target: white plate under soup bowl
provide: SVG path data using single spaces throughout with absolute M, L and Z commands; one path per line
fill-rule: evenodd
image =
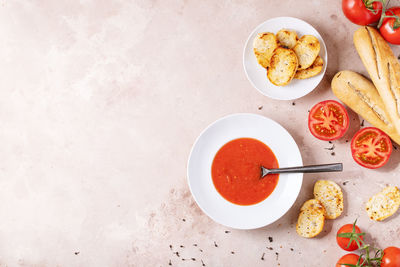
M 238 229 L 254 229 L 269 225 L 283 216 L 288 211 L 295 201 L 301 189 L 303 174 L 299 173 L 293 174 L 280 174 L 278 183 L 272 193 L 263 201 L 254 205 L 245 206 L 233 204 L 221 196 L 214 186 L 211 175 L 211 168 L 214 157 L 218 151 L 223 145 L 232 140 L 245 137 L 257 139 L 271 148 L 277 159 L 280 167 L 302 166 L 302 159 L 299 149 L 293 138 L 281 125 L 270 119 L 260 115 L 243 113 L 230 115 L 222 118 L 213 123 L 205 129 L 197 139 L 193 146 L 189 157 L 187 171 L 189 187 L 195 200 L 204 213 L 218 223 L 230 227 Z

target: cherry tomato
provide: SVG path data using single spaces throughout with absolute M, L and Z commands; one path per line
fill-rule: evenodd
M 361 259 L 359 255 L 352 253 L 350 253 L 345 255 L 339 259 L 336 265 L 336 267 L 347 267 L 349 266 L 345 264 L 350 264 L 356 266 L 362 266 L 360 265 L 364 262 L 362 258 Z
M 362 247 L 362 243 L 363 237 L 364 233 L 362 233 L 359 227 L 354 224 L 356 223 L 352 224 L 347 224 L 342 226 L 338 231 L 336 237 L 337 242 L 339 246 L 343 249 L 347 251 L 353 251 L 359 248 L 359 247 L 356 240 L 358 240 L 358 242 Z M 338 235 L 344 235 L 349 237 L 341 237 Z
M 367 168 L 374 169 L 381 167 L 386 164 L 391 154 L 392 150 L 392 144 L 390 139 L 385 133 L 378 129 L 373 127 L 367 127 L 358 131 L 354 136 L 351 142 L 351 150 L 353 158 L 358 164 L 362 166 Z
M 396 247 L 388 247 L 383 251 L 384 253 L 380 267 L 400 267 L 400 248 Z
M 390 18 L 386 17 L 383 21 L 382 25 L 380 28 L 380 32 L 384 39 L 390 43 L 398 45 L 400 45 L 400 19 L 396 18 Z M 388 9 L 386 13 L 384 13 L 388 16 L 399 16 L 400 18 L 400 7 L 393 7 L 389 9 Z
M 308 122 L 308 126 L 311 133 L 317 138 L 323 140 L 335 140 L 343 136 L 347 130 L 349 126 L 349 121 L 348 114 L 344 106 L 336 101 L 332 100 L 327 100 L 319 103 L 312 107 L 309 114 Z
M 372 0 L 342 0 L 342 9 L 346 17 L 352 22 L 359 25 L 368 25 L 378 21 L 380 19 L 382 12 L 382 2 L 375 2 Z

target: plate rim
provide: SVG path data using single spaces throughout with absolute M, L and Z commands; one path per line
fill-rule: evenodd
M 322 81 L 325 76 L 329 59 L 328 51 L 324 40 L 322 36 L 318 30 L 314 28 L 311 24 L 303 20 L 296 17 L 284 16 L 278 16 L 280 17 L 275 17 L 268 19 L 254 27 L 254 28 L 249 35 L 245 43 L 243 48 L 242 59 L 242 63 L 244 70 L 247 79 L 250 83 L 257 91 L 263 95 L 275 100 L 281 100 L 286 101 L 295 100 L 303 97 L 307 95 L 316 89 Z M 292 98 L 281 98 L 270 95 L 258 88 L 250 78 L 245 65 L 245 60 L 246 48 L 249 42 L 250 42 L 250 38 L 256 31 L 259 27 L 269 21 L 276 19 L 292 19 L 300 21 L 306 24 L 312 28 L 318 33 L 321 38 L 323 47 L 324 47 L 325 52 L 326 56 L 326 62 L 324 65 L 323 71 L 320 79 L 314 88 L 303 95 Z
M 295 143 L 300 160 L 300 164 L 303 165 L 303 159 L 298 145 L 292 135 L 280 124 L 274 120 L 268 117 L 261 115 L 253 113 L 248 113 L 244 112 L 242 113 L 235 113 L 229 114 L 219 118 L 206 126 L 197 137 L 194 142 L 190 150 L 189 156 L 187 161 L 186 172 L 188 186 L 191 194 L 197 205 L 201 210 L 201 211 L 215 222 L 219 224 L 233 229 L 246 230 L 258 229 L 269 225 L 275 222 L 280 219 L 292 208 L 296 201 L 300 193 L 303 183 L 304 176 L 305 175 L 301 174 L 300 179 L 300 183 L 296 191 L 296 196 L 287 208 L 282 214 L 281 216 L 265 224 L 263 223 L 262 225 L 246 227 L 235 227 L 231 225 L 226 224 L 219 221 L 209 214 L 198 201 L 194 193 L 193 192 L 192 187 L 190 181 L 189 170 L 189 166 L 193 151 L 197 144 L 199 140 L 207 130 L 213 126 L 221 121 L 231 117 L 240 116 L 251 116 L 258 117 L 264 119 L 269 120 L 279 125 L 283 130 L 287 132 L 287 133 L 293 141 Z

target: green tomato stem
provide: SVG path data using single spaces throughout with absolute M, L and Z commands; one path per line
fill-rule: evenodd
M 387 7 L 390 1 L 391 0 L 382 0 L 383 1 L 382 4 L 382 12 L 379 22 L 377 26 L 378 30 L 382 25 L 383 21 L 386 15 L 385 12 L 386 14 Z M 380 1 L 381 1 L 381 0 L 377 0 Z

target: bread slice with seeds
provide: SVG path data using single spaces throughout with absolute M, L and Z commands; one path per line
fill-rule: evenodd
M 293 50 L 280 47 L 278 47 L 274 52 L 271 58 L 270 65 L 267 69 L 267 76 L 271 83 L 278 86 L 283 86 L 288 84 L 293 78 L 295 76 L 298 64 L 298 60 L 296 55 Z
M 299 40 L 296 45 L 293 49 L 295 52 L 298 58 L 299 63 L 298 70 L 302 70 L 306 69 L 311 66 L 317 57 L 320 51 L 320 44 L 318 40 L 315 36 L 309 35 L 303 35 Z
M 338 217 L 342 214 L 343 210 L 343 194 L 341 189 L 339 185 L 332 181 L 326 180 L 320 180 L 315 183 L 314 188 L 314 197 L 321 202 L 325 209 L 325 219 L 334 219 Z
M 393 186 L 388 186 L 378 193 L 370 198 L 366 205 L 366 210 L 369 217 L 373 220 L 377 221 L 381 221 L 393 215 L 398 209 L 400 205 L 400 192 L 398 188 Z
M 253 50 L 259 64 L 265 68 L 269 67 L 271 57 L 272 57 L 274 51 L 278 46 L 278 44 L 276 36 L 272 33 L 268 32 L 263 32 L 265 33 L 259 33 L 253 41 Z
M 325 215 L 325 209 L 319 200 L 313 199 L 309 199 L 311 200 L 306 201 L 301 208 L 296 227 L 296 231 L 299 235 L 303 237 L 310 238 L 317 236 L 322 230 L 324 225 L 325 218 L 324 213 Z
M 292 49 L 297 43 L 298 39 L 299 39 L 296 32 L 294 31 L 289 30 L 285 29 L 281 29 L 276 35 L 278 42 L 280 45 L 286 48 Z
M 294 78 L 299 79 L 305 79 L 310 78 L 317 75 L 322 71 L 323 67 L 323 59 L 319 56 L 317 56 L 317 57 L 313 63 L 309 68 L 302 70 L 298 70 L 296 73 Z

